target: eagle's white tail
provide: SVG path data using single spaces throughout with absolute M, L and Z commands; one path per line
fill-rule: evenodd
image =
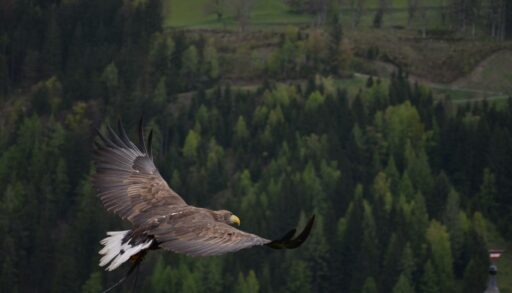
M 138 253 L 143 250 L 147 249 L 152 243 L 154 239 L 148 239 L 144 241 L 135 243 L 129 239 L 125 239 L 125 237 L 131 231 L 129 230 L 124 231 L 114 231 L 106 232 L 108 236 L 99 242 L 104 246 L 99 252 L 102 257 L 99 265 L 102 267 L 110 263 L 106 270 L 111 271 L 117 268 L 122 264 L 127 261 L 130 257 Z

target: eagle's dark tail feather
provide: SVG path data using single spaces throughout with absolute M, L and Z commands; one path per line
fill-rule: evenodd
M 131 267 L 130 268 L 126 274 L 126 275 L 113 285 L 107 289 L 102 292 L 105 293 L 109 292 L 115 288 L 123 283 L 132 273 L 135 269 L 139 266 L 143 259 L 143 255 L 140 256 L 136 257 L 135 257 Z M 145 250 L 144 252 L 140 252 L 144 254 L 145 254 Z
M 296 232 L 296 229 L 293 229 L 286 234 L 281 239 L 275 240 L 265 245 L 275 249 L 294 249 L 300 246 L 308 237 L 314 224 L 315 216 L 314 214 L 309 220 L 305 227 L 302 231 L 297 237 L 293 238 Z

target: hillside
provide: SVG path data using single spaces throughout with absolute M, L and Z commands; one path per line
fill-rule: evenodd
M 90 180 L 99 169 L 110 168 L 125 178 L 132 165 L 119 158 L 121 152 L 111 150 L 111 159 L 122 163 L 122 169 L 97 160 L 95 149 L 98 133 L 122 120 L 129 138 L 137 143 L 138 121 L 143 116 L 145 131 L 153 133 L 152 158 L 162 177 L 189 204 L 216 210 L 227 209 L 241 219 L 240 229 L 272 239 L 297 226 L 302 227 L 309 215 L 316 214 L 316 222 L 309 239 L 298 250 L 282 252 L 258 247 L 220 256 L 193 258 L 168 251 L 151 251 L 145 259 L 136 286 L 129 279 L 119 291 L 219 293 L 242 292 L 307 293 L 311 292 L 482 293 L 487 277 L 488 247 L 509 249 L 512 238 L 512 100 L 505 95 L 484 100 L 492 91 L 451 84 L 461 77 L 481 82 L 490 75 L 497 84 L 506 82 L 486 73 L 503 60 L 505 68 L 510 42 L 487 36 L 484 30 L 472 36 L 437 25 L 458 26 L 432 17 L 427 38 L 422 38 L 416 25 L 405 30 L 405 1 L 396 1 L 385 16 L 369 0 L 360 26 L 352 30 L 349 19 L 331 11 L 313 26 L 309 15 L 290 14 L 280 1 L 254 2 L 251 21 L 237 23 L 227 14 L 225 24 L 201 12 L 204 1 L 164 2 L 157 0 L 49 0 L 45 1 L 5 1 L 0 4 L 0 237 L 0 292 L 100 292 L 123 277 L 126 267 L 108 273 L 98 266 L 100 242 L 107 231 L 131 229 L 131 225 L 105 209 L 97 193 L 99 183 L 110 186 L 116 197 L 129 197 L 122 209 L 147 207 L 135 193 L 140 188 L 120 188 L 109 175 L 97 180 Z M 503 292 L 511 289 L 512 258 L 507 254 L 500 262 Z M 129 175 L 144 190 L 156 190 L 138 175 Z M 160 206 L 144 212 L 167 217 L 167 209 Z M 150 162 L 136 159 L 135 168 L 143 174 Z M 226 234 L 212 233 L 216 245 L 223 245 Z M 115 138 L 109 146 L 128 143 Z M 150 231 L 160 246 L 164 239 Z M 428 10 L 440 17 L 438 6 Z M 196 237 L 183 229 L 189 241 Z M 154 225 L 154 218 L 143 224 Z
M 488 56 L 484 59 L 480 61 L 470 73 L 455 80 L 451 85 L 458 87 L 462 87 L 485 90 L 499 92 L 506 94 L 512 95 L 512 50 L 502 50 Z

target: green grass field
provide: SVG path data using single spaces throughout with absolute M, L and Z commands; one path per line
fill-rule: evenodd
M 164 18 L 166 27 L 195 28 L 233 28 L 236 24 L 228 1 L 223 21 L 218 21 L 215 15 L 206 13 L 206 7 L 209 0 L 167 0 Z M 311 24 L 315 17 L 291 13 L 283 0 L 259 0 L 253 2 L 253 7 L 251 13 L 251 25 L 259 27 L 278 25 L 301 24 Z M 385 26 L 405 26 L 407 22 L 407 0 L 396 0 L 391 3 L 392 10 L 385 16 L 384 21 Z M 362 26 L 371 26 L 372 24 L 375 11 L 378 6 L 378 0 L 370 0 L 366 2 L 365 11 L 361 23 Z M 428 27 L 435 27 L 439 21 L 438 12 L 428 11 Z M 346 25 L 350 25 L 351 21 L 350 12 L 347 11 L 343 20 Z M 442 0 L 429 1 L 429 7 L 434 7 L 439 6 Z
M 205 8 L 209 0 L 189 0 L 187 1 L 180 0 L 176 1 L 168 1 L 167 5 L 169 5 L 167 15 L 164 16 L 166 26 L 175 27 L 205 27 L 212 28 L 228 26 L 232 26 L 236 23 L 233 18 L 233 13 L 227 3 L 226 6 L 226 12 L 223 21 L 219 22 L 214 14 L 207 14 Z M 297 15 L 289 12 L 286 6 L 282 1 L 276 0 L 259 0 L 253 4 L 253 8 L 251 14 L 251 24 L 261 24 L 304 23 L 310 20 L 310 16 Z

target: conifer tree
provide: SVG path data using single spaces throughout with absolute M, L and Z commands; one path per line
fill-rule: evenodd
M 378 292 L 376 283 L 373 277 L 368 277 L 365 281 L 362 288 L 362 293 L 376 293 Z
M 397 282 L 393 288 L 392 293 L 413 293 L 415 292 L 414 288 L 410 283 L 410 282 L 407 277 L 405 277 L 402 273 L 399 278 Z
M 301 260 L 293 260 L 290 265 L 290 268 L 287 275 L 286 284 L 286 292 L 290 292 L 290 293 L 294 292 L 303 293 L 311 292 L 311 285 L 312 275 L 308 266 L 307 263 Z
M 244 276 L 241 271 L 238 276 L 238 280 L 235 286 L 234 292 L 254 293 L 258 293 L 260 288 L 258 280 L 254 271 L 252 270 L 251 269 L 247 275 L 248 276 Z
M 487 168 L 485 168 L 483 174 L 483 178 L 482 183 L 480 187 L 480 190 L 475 199 L 475 205 L 474 203 L 475 208 L 481 211 L 481 212 L 494 218 L 496 211 L 496 200 L 497 196 L 496 183 L 496 179 L 494 174 Z
M 430 259 L 425 263 L 425 265 L 423 270 L 423 274 L 420 281 L 419 286 L 419 292 L 424 293 L 432 293 L 439 292 L 440 288 L 439 286 L 438 279 L 434 270 L 434 268 Z
M 427 230 L 426 235 L 427 240 L 428 240 L 431 252 L 432 263 L 435 274 L 438 281 L 439 287 L 442 292 L 454 292 L 454 286 L 453 263 L 453 258 L 450 245 L 449 235 L 445 226 L 435 220 L 432 220 Z
M 409 284 L 413 284 L 413 275 L 416 269 L 416 266 L 414 257 L 413 252 L 411 248 L 411 246 L 408 241 L 405 246 L 401 257 L 400 258 L 400 268 L 402 272 L 401 277 L 402 277 L 406 278 L 409 283 Z
M 194 130 L 190 130 L 188 133 L 182 150 L 185 157 L 186 158 L 190 160 L 196 160 L 198 157 L 198 150 L 200 141 L 200 137 L 198 133 Z
M 84 284 L 81 291 L 83 293 L 96 293 L 102 291 L 102 277 L 101 273 L 97 272 L 92 272 L 89 278 Z

